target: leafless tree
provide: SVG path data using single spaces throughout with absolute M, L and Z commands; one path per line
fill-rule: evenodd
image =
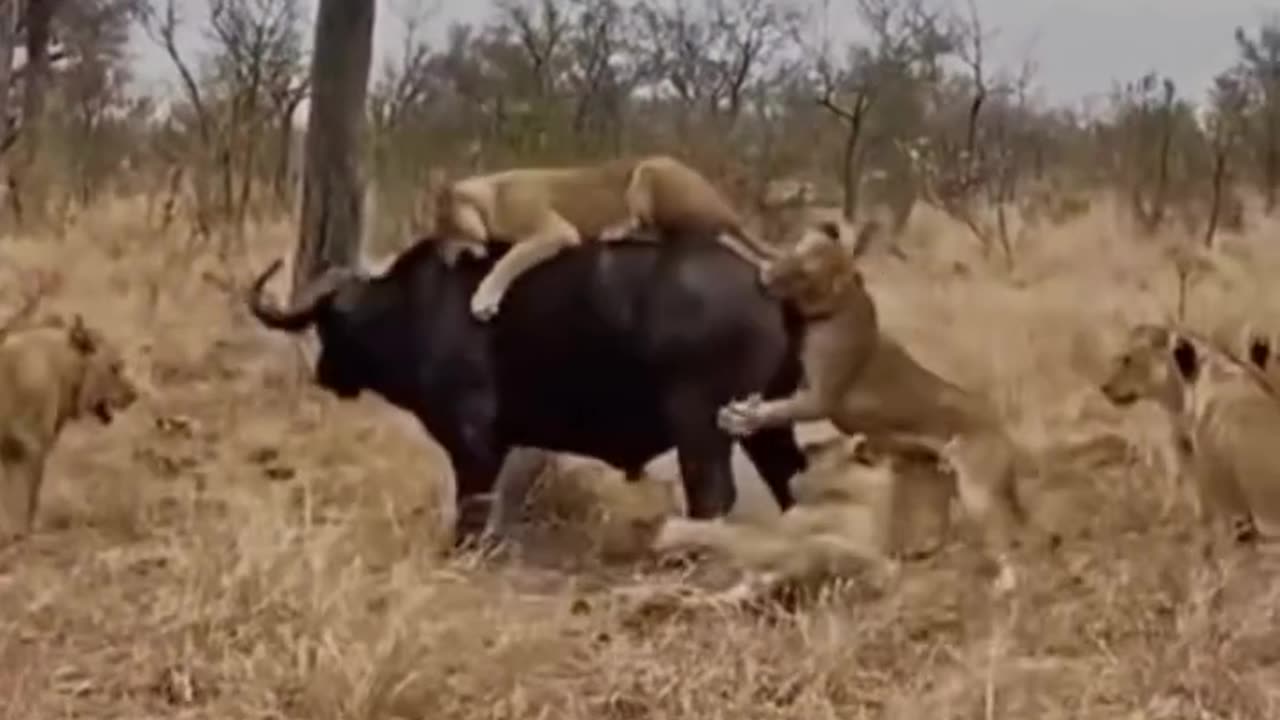
M 10 89 L 13 82 L 13 67 L 14 53 L 19 39 L 18 26 L 20 15 L 20 0 L 0 0 L 0 90 L 0 130 L 0 154 L 5 153 L 17 139 L 17 123 L 11 120 L 9 101 Z
M 733 124 L 742 113 L 751 85 L 758 80 L 784 44 L 794 35 L 799 19 L 798 13 L 770 0 L 707 0 L 701 13 L 693 12 L 687 4 L 677 3 L 667 8 L 654 3 L 641 3 L 636 8 L 649 57 L 646 62 L 651 71 L 681 102 L 687 115 L 699 109 L 708 116 Z
M 840 121 L 846 130 L 841 157 L 842 212 L 847 221 L 855 221 L 858 210 L 858 197 L 861 180 L 857 159 L 865 120 L 873 99 L 873 90 L 869 83 L 857 81 L 856 77 L 839 77 L 827 62 L 821 62 L 818 69 L 820 88 L 817 103 Z M 847 93 L 850 97 L 846 102 L 840 99 L 842 85 L 852 85 Z
M 1246 88 L 1253 96 L 1253 112 L 1248 124 L 1254 144 L 1258 151 L 1259 179 L 1267 212 L 1272 213 L 1280 202 L 1280 12 L 1269 17 L 1252 37 L 1242 28 L 1237 28 L 1235 35 L 1243 63 Z
M 208 33 L 214 45 L 212 74 L 224 85 L 225 104 L 224 139 L 218 158 L 222 176 L 224 212 L 240 223 L 249 205 L 255 176 L 258 172 L 259 139 L 271 125 L 288 128 L 294 111 L 304 96 L 305 86 L 301 78 L 302 49 L 299 28 L 301 8 L 297 0 L 210 0 Z M 288 153 L 288 135 L 284 132 L 280 153 Z M 277 160 L 276 169 L 284 164 Z
M 1247 91 L 1242 73 L 1238 68 L 1222 73 L 1215 77 L 1212 93 L 1212 113 L 1209 122 L 1212 140 L 1213 166 L 1211 181 L 1211 201 L 1203 241 L 1205 247 L 1212 247 L 1220 224 L 1230 189 L 1228 183 L 1231 159 L 1242 134 L 1248 102 Z
M 573 17 L 569 43 L 567 80 L 573 102 L 571 129 L 576 136 L 606 137 L 616 152 L 621 149 L 621 135 L 625 98 L 639 78 L 639 69 L 634 57 L 634 48 L 627 38 L 630 28 L 629 17 L 618 0 L 572 0 L 570 6 Z
M 194 193 L 194 218 L 197 233 L 205 237 L 211 235 L 213 223 L 212 195 L 209 185 L 210 179 L 202 166 L 212 163 L 220 141 L 219 130 L 201 86 L 191 66 L 180 50 L 178 35 L 183 19 L 178 12 L 176 0 L 166 0 L 161 8 L 148 8 L 143 17 L 143 28 L 164 51 L 177 72 L 182 89 L 192 114 L 196 137 L 195 148 L 200 167 L 189 173 Z M 181 172 L 175 172 L 175 182 L 181 178 Z
M 569 14 L 562 0 L 496 0 L 502 22 L 513 29 L 516 40 L 525 55 L 535 98 L 539 100 L 548 100 L 556 90 L 557 71 L 570 35 Z
M 54 18 L 63 0 L 27 0 L 19 23 L 25 38 L 26 63 L 24 68 L 21 101 L 21 123 L 16 137 L 17 155 L 12 165 L 9 180 L 11 207 L 20 223 L 29 209 L 42 208 L 44 203 L 45 180 L 39 176 L 38 161 L 44 126 L 46 99 L 51 71 L 50 45 Z

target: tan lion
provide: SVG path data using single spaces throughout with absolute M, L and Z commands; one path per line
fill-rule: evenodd
M 987 400 L 948 381 L 921 365 L 901 344 L 879 331 L 874 305 L 853 264 L 870 234 L 866 227 L 851 247 L 843 232 L 810 232 L 761 275 L 769 291 L 796 306 L 807 322 L 802 355 L 804 381 L 792 396 L 766 401 L 755 395 L 722 407 L 717 421 L 730 435 L 745 436 L 764 428 L 827 419 L 847 435 L 859 434 L 898 445 L 917 445 L 938 455 L 953 474 L 961 504 L 980 529 L 1000 568 L 997 589 L 1010 590 L 1017 580 L 1008 558 L 1015 525 L 1025 524 L 1026 514 L 1016 492 L 1018 476 L 1037 469 L 1008 433 L 996 409 Z
M 114 414 L 129 407 L 138 398 L 136 389 L 126 375 L 120 353 L 77 315 L 67 328 L 46 326 L 14 331 L 0 341 L 0 531 L 6 539 L 24 536 L 31 532 L 38 507 L 46 460 L 65 424 L 89 412 L 105 425 L 111 421 Z
M 714 233 L 718 241 L 757 267 L 777 253 L 746 230 L 738 212 L 704 176 L 675 158 L 657 155 L 637 158 L 623 158 L 592 165 L 557 168 L 521 168 L 468 177 L 445 185 L 437 201 L 436 232 L 440 238 L 445 259 L 452 264 L 463 251 L 479 257 L 487 255 L 489 242 L 509 243 L 513 246 L 484 277 L 471 298 L 472 315 L 484 321 L 493 317 L 511 284 L 525 272 L 587 239 L 608 242 L 630 237 L 657 238 L 653 235 L 633 234 L 638 229 Z
M 1174 416 L 1177 438 L 1183 446 L 1184 473 L 1196 490 L 1196 513 L 1204 528 L 1228 526 L 1237 537 L 1257 534 L 1269 541 L 1280 539 L 1280 457 L 1274 453 L 1275 438 L 1280 437 L 1280 398 L 1256 366 L 1194 333 L 1161 325 L 1145 324 L 1132 328 L 1100 389 L 1112 403 L 1123 408 L 1143 399 L 1155 401 Z
M 897 567 L 888 555 L 890 541 L 894 480 L 888 464 L 865 465 L 861 453 L 862 437 L 844 437 L 812 454 L 807 469 L 790 480 L 795 503 L 777 518 L 756 522 L 674 516 L 666 518 L 653 542 L 653 549 L 660 553 L 691 549 L 709 550 L 743 572 L 741 581 L 717 598 L 724 600 L 748 599 L 784 586 L 808 588 L 832 579 L 863 578 L 882 588 L 896 575 Z

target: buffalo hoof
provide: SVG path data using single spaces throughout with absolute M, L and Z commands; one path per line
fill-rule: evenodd
M 763 402 L 760 395 L 754 394 L 742 400 L 732 402 L 720 409 L 717 415 L 717 423 L 720 428 L 729 434 L 736 437 L 742 437 L 750 435 L 760 429 L 761 421 L 760 408 Z

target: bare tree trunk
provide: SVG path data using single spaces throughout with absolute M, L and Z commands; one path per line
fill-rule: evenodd
M 291 198 L 291 188 L 289 177 L 294 151 L 294 141 L 293 118 L 298 106 L 305 97 L 304 93 L 300 92 L 285 102 L 277 117 L 278 151 L 273 182 L 273 187 L 277 202 L 283 207 L 289 205 Z
M 1215 148 L 1214 167 L 1212 178 L 1212 194 L 1208 222 L 1203 240 L 1205 248 L 1212 248 L 1217 230 L 1220 223 L 1228 161 L 1228 149 L 1221 143 Z
M 359 257 L 362 197 L 359 144 L 364 123 L 375 9 L 375 0 L 320 0 L 316 23 L 310 85 L 312 90 L 305 149 L 300 236 L 295 258 L 292 291 L 295 297 L 308 282 L 328 266 L 355 267 Z
M 859 91 L 851 108 L 846 109 L 835 103 L 833 95 L 829 92 L 818 99 L 818 104 L 836 116 L 847 127 L 841 160 L 842 200 L 842 214 L 847 221 L 851 222 L 855 221 L 858 209 L 861 174 L 857 155 L 859 150 L 865 116 L 870 104 L 870 96 L 864 91 Z
M 44 120 L 45 103 L 50 73 L 49 46 L 52 22 L 61 0 L 27 0 L 25 18 L 27 59 L 24 75 L 22 124 L 16 175 L 11 179 L 25 199 L 15 197 L 15 208 L 35 208 L 38 213 L 43 203 L 44 184 L 37 166 Z
M 1263 158 L 1264 172 L 1264 211 L 1269 215 L 1275 211 L 1278 199 L 1277 191 L 1280 186 L 1280 117 L 1276 117 L 1272 127 L 1267 130 L 1267 140 Z
M 13 81 L 13 56 L 17 38 L 17 23 L 19 15 L 20 0 L 0 0 L 0 88 L 4 88 L 6 92 L 0 92 L 0 138 L 4 138 L 0 146 L 0 153 L 7 149 L 12 140 L 11 135 L 16 129 L 16 125 L 10 126 L 9 94 L 8 89 Z

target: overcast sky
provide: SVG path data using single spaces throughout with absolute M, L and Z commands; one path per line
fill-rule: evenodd
M 1074 102 L 1092 94 L 1105 93 L 1114 80 L 1130 80 L 1153 68 L 1174 78 L 1185 95 L 1200 100 L 1213 76 L 1236 57 L 1233 33 L 1235 26 L 1255 27 L 1267 12 L 1276 12 L 1277 5 L 1256 0 L 976 0 L 986 26 L 997 33 L 989 47 L 993 63 L 1016 67 L 1028 56 L 1036 62 L 1038 83 L 1049 98 L 1059 102 Z M 492 11 L 488 0 L 378 0 L 375 34 L 375 64 L 396 50 L 404 28 L 396 13 L 402 8 L 437 7 L 432 19 L 432 37 L 441 37 L 450 20 L 480 21 Z M 169 63 L 151 41 L 140 35 L 134 44 L 139 80 L 153 92 L 171 85 L 174 73 Z M 846 36 L 856 27 L 852 14 L 853 0 L 830 0 L 830 30 L 835 40 Z M 204 15 L 208 0 L 178 0 L 187 20 L 185 38 L 195 48 L 202 42 L 196 24 Z M 313 7 L 315 0 L 302 0 Z

